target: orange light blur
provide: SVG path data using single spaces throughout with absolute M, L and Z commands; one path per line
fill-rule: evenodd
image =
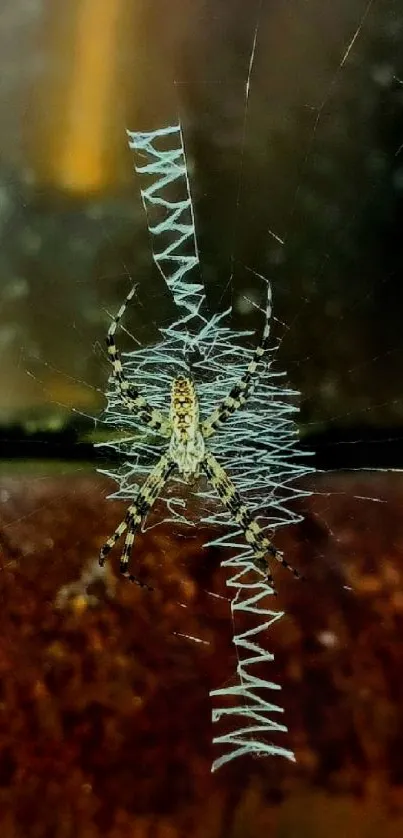
M 105 159 L 108 147 L 110 112 L 117 81 L 116 74 L 118 53 L 121 46 L 119 42 L 119 25 L 122 0 L 81 0 L 78 4 L 73 4 L 75 18 L 73 28 L 69 35 L 69 44 L 60 45 L 63 50 L 68 46 L 69 56 L 68 65 L 71 72 L 65 91 L 65 101 L 57 103 L 63 112 L 61 121 L 58 125 L 51 155 L 48 161 L 48 171 L 55 186 L 77 193 L 99 192 L 111 181 L 111 171 Z

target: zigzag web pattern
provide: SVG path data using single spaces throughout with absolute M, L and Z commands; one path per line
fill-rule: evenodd
M 136 383 L 151 405 L 165 411 L 169 409 L 171 379 L 180 374 L 189 374 L 187 351 L 197 349 L 198 360 L 193 364 L 193 373 L 200 402 L 201 416 L 206 417 L 240 377 L 253 356 L 253 349 L 245 347 L 245 339 L 253 333 L 232 329 L 226 324 L 231 310 L 209 316 L 203 286 L 199 279 L 199 258 L 181 125 L 177 125 L 151 132 L 128 132 L 130 147 L 142 161 L 134 166 L 145 183 L 141 191 L 153 247 L 153 258 L 170 291 L 178 312 L 177 321 L 161 331 L 162 340 L 154 346 L 138 349 L 123 356 L 126 377 Z M 197 525 L 187 507 L 186 498 L 196 497 L 202 523 L 218 526 L 222 534 L 208 544 L 231 548 L 235 555 L 221 563 L 233 573 L 226 583 L 235 592 L 231 605 L 234 633 L 233 640 L 238 658 L 236 684 L 212 691 L 211 696 L 220 705 L 212 711 L 213 723 L 228 724 L 229 729 L 213 738 L 214 745 L 227 749 L 213 762 L 212 771 L 243 754 L 272 754 L 294 759 L 292 752 L 271 742 L 272 733 L 286 732 L 285 726 L 273 721 L 272 716 L 281 712 L 281 708 L 267 700 L 267 690 L 279 690 L 279 686 L 256 674 L 258 665 L 272 662 L 273 657 L 258 641 L 283 614 L 267 608 L 273 591 L 252 565 L 252 553 L 241 533 L 222 510 L 213 491 L 206 487 L 193 489 L 177 477 L 175 482 L 182 485 L 180 496 L 173 496 L 168 487 L 162 499 L 165 512 L 158 521 L 180 522 L 193 527 Z M 258 384 L 245 406 L 234 414 L 209 442 L 210 449 L 231 476 L 241 494 L 270 536 L 277 528 L 301 520 L 291 506 L 295 499 L 307 494 L 297 484 L 298 479 L 311 471 L 298 448 L 298 435 L 294 417 L 298 410 L 294 402 L 299 394 L 285 386 L 283 373 L 271 369 L 274 350 L 270 350 Z M 113 497 L 129 501 L 134 497 L 143 478 L 161 453 L 160 441 L 124 409 L 111 386 L 105 416 L 105 423 L 128 432 L 126 438 L 113 440 L 106 445 L 120 452 L 124 464 L 119 471 L 105 472 L 119 484 Z M 256 621 L 252 628 L 240 631 L 238 623 L 252 616 Z
M 141 195 L 148 222 L 149 231 L 158 248 L 153 249 L 153 257 L 156 265 L 171 292 L 181 316 L 172 327 L 178 331 L 183 331 L 183 326 L 190 320 L 199 319 L 199 310 L 204 301 L 204 293 L 203 284 L 191 282 L 191 271 L 200 265 L 196 237 L 192 202 L 181 126 L 177 125 L 151 132 L 127 132 L 130 149 L 135 151 L 139 157 L 146 157 L 149 162 L 134 167 L 140 176 L 146 176 L 150 181 L 146 187 L 141 189 Z M 164 149 L 160 144 L 169 137 L 176 145 L 172 148 Z M 167 233 L 169 238 L 164 244 L 164 237 Z M 158 220 L 153 224 L 155 214 Z

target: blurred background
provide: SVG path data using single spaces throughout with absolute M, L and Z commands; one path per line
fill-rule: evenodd
M 400 231 L 403 182 L 403 71 L 401 53 L 403 15 L 399 2 L 297 2 L 278 3 L 206 2 L 141 3 L 135 0 L 72 0 L 68 2 L 2 0 L 0 17 L 1 73 L 0 341 L 1 351 L 0 419 L 3 427 L 12 424 L 62 426 L 70 421 L 72 406 L 92 416 L 102 407 L 108 371 L 103 349 L 106 326 L 130 286 L 130 276 L 138 280 L 141 305 L 128 313 L 128 327 L 142 344 L 156 340 L 156 328 L 172 315 L 154 266 L 139 193 L 140 184 L 127 148 L 125 130 L 149 130 L 181 120 L 187 148 L 203 277 L 213 311 L 234 302 L 234 324 L 257 329 L 262 323 L 245 297 L 258 300 L 262 290 L 252 270 L 270 278 L 273 284 L 281 362 L 292 383 L 302 391 L 302 425 L 306 434 L 401 427 L 403 407 L 400 386 L 403 340 L 400 322 L 402 249 Z
M 403 830 L 402 549 L 401 515 L 403 486 L 400 474 L 370 474 L 364 469 L 403 468 L 402 320 L 403 302 L 403 6 L 399 0 L 47 0 L 0 0 L 0 559 L 0 825 L 4 838 L 203 836 L 310 838 L 401 836 Z M 170 528 L 142 537 L 138 553 L 157 593 L 150 596 L 111 577 L 90 598 L 82 574 L 97 582 L 93 557 L 125 512 L 120 504 L 105 500 L 113 485 L 93 473 L 94 451 L 88 440 L 104 407 L 109 368 L 104 349 L 105 331 L 135 278 L 139 300 L 127 313 L 127 330 L 141 344 L 153 343 L 173 312 L 155 265 L 125 130 L 152 130 L 179 121 L 184 132 L 203 279 L 212 313 L 233 304 L 233 326 L 259 330 L 264 276 L 272 280 L 279 367 L 286 369 L 288 383 L 301 391 L 300 437 L 329 475 L 312 481 L 305 522 L 283 537 L 289 560 L 308 571 L 313 584 L 302 591 L 281 577 L 279 603 L 288 613 L 280 631 L 270 634 L 290 734 L 286 744 L 296 750 L 296 768 L 268 760 L 243 760 L 211 780 L 210 691 L 233 677 L 236 666 L 224 580 L 217 554 L 200 553 L 206 535 L 185 539 Z M 122 346 L 135 348 L 132 339 L 122 333 Z M 350 467 L 352 475 L 329 473 Z

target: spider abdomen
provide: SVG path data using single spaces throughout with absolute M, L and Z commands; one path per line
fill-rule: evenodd
M 194 386 L 190 379 L 181 377 L 174 380 L 171 393 L 171 399 L 170 418 L 172 429 L 170 445 L 170 455 L 176 464 L 180 473 L 186 478 L 197 474 L 199 465 L 203 459 L 205 451 L 204 442 L 199 425 L 199 412 L 198 401 Z

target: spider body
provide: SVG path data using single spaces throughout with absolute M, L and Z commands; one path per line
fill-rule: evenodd
M 250 509 L 243 501 L 230 477 L 208 448 L 208 440 L 221 429 L 222 425 L 246 402 L 259 378 L 262 357 L 268 344 L 270 329 L 271 305 L 271 289 L 268 285 L 266 321 L 261 341 L 243 375 L 233 386 L 228 394 L 206 420 L 200 421 L 198 399 L 194 384 L 190 379 L 182 376 L 175 379 L 172 384 L 170 410 L 168 415 L 151 406 L 132 383 L 126 379 L 120 355 L 115 342 L 115 332 L 127 305 L 134 293 L 133 287 L 110 326 L 107 337 L 108 354 L 113 368 L 113 379 L 119 396 L 126 408 L 166 441 L 160 457 L 141 487 L 134 501 L 129 507 L 125 517 L 101 549 L 99 560 L 102 566 L 107 556 L 121 536 L 126 533 L 120 564 L 120 571 L 126 575 L 136 533 L 142 526 L 148 513 L 172 474 L 177 471 L 186 481 L 203 473 L 210 484 L 216 491 L 225 509 L 230 513 L 232 520 L 238 524 L 253 552 L 252 562 L 260 572 L 264 572 L 268 581 L 273 582 L 267 557 L 274 558 L 300 579 L 300 574 L 290 566 L 266 535 Z M 129 574 L 128 578 L 138 584 L 143 585 L 136 576 Z
M 197 395 L 193 384 L 188 378 L 180 377 L 175 379 L 172 386 L 170 415 L 171 431 L 169 453 L 179 472 L 186 479 L 198 475 L 200 466 L 205 454 L 205 446 L 199 423 L 199 408 Z

